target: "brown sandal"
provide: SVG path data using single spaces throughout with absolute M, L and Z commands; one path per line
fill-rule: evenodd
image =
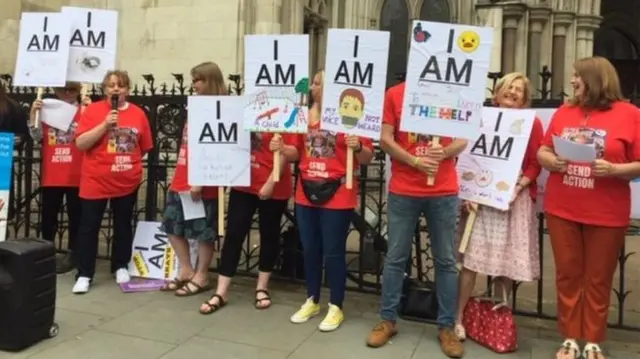
M 214 313 L 225 306 L 227 304 L 225 300 L 219 294 L 215 294 L 210 297 L 210 299 L 204 302 L 203 305 L 205 305 L 207 309 L 203 310 L 202 307 L 199 310 L 200 314 L 207 315 L 213 314 Z M 218 301 L 218 303 L 211 303 L 211 301 L 215 299 L 219 300 Z
M 272 304 L 272 301 L 269 293 L 268 290 L 265 290 L 259 289 L 255 291 L 256 297 L 254 305 L 256 309 L 260 310 L 264 310 L 269 308 Z M 268 305 L 263 306 L 261 305 L 263 301 L 269 301 Z M 265 296 L 262 298 L 257 298 L 258 294 L 262 294 Z
M 183 287 L 188 281 L 189 280 L 181 280 L 177 278 L 174 278 L 174 279 L 168 282 L 162 287 L 160 289 L 161 292 L 174 292 L 179 289 Z
M 188 281 L 181 287 L 174 292 L 177 297 L 188 297 L 197 295 L 207 291 L 213 287 L 209 284 L 202 286 L 196 283 L 192 280 Z

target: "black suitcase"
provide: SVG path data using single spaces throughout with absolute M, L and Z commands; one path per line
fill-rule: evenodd
M 0 242 L 0 350 L 11 351 L 18 351 L 31 346 L 46 338 L 55 337 L 58 333 L 58 325 L 54 322 L 56 295 L 56 255 L 54 245 L 50 242 L 38 239 L 27 239 L 11 240 Z

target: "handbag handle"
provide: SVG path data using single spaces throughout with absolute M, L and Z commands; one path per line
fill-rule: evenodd
M 498 303 L 491 308 L 491 310 L 495 311 L 496 310 L 503 307 L 509 307 L 507 291 L 504 285 L 501 285 L 502 291 L 502 298 L 500 298 L 492 297 L 488 296 L 488 288 L 487 290 L 482 296 L 476 297 L 476 300 L 484 301 L 497 302 L 495 301 L 502 299 Z

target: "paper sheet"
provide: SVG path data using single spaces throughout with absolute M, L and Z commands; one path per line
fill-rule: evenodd
M 580 144 L 564 138 L 556 136 L 554 136 L 553 139 L 555 153 L 560 157 L 566 160 L 574 162 L 585 163 L 593 162 L 596 158 L 596 149 L 594 145 Z
M 201 200 L 196 202 L 192 200 L 190 192 L 183 192 L 179 194 L 183 210 L 184 218 L 185 221 L 194 219 L 205 218 L 206 214 L 204 204 Z
M 43 105 L 40 116 L 41 121 L 50 126 L 65 132 L 68 131 L 78 110 L 78 106 L 55 99 L 42 99 Z

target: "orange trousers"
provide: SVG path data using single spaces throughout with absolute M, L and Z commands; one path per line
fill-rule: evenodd
M 588 225 L 563 219 L 549 214 L 545 214 L 555 261 L 556 271 L 557 302 L 559 331 L 565 337 L 599 344 L 605 340 L 613 279 L 621 251 L 625 242 L 626 227 L 608 227 Z

